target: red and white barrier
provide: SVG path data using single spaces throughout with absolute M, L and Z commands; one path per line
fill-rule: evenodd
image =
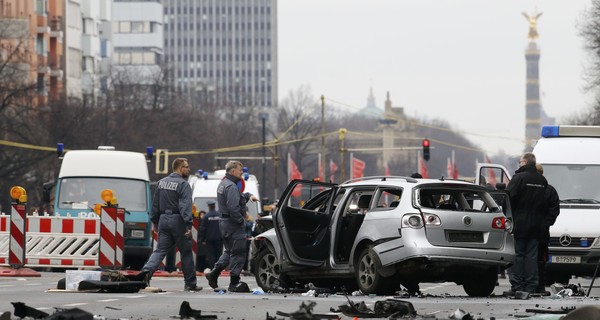
M 102 208 L 100 232 L 100 243 L 99 266 L 103 268 L 118 268 L 123 265 L 124 237 L 123 238 L 124 228 L 124 209 L 122 208 L 103 206 Z
M 13 202 L 11 205 L 11 214 L 10 237 L 10 248 L 8 261 L 10 266 L 17 269 L 23 267 L 25 264 L 26 240 L 25 236 L 26 230 L 26 226 L 25 205 Z

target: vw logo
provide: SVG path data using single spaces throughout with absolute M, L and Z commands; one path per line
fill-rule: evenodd
M 559 241 L 560 245 L 566 247 L 570 246 L 572 240 L 570 236 L 566 234 L 560 236 Z
M 463 219 L 463 223 L 468 226 L 470 226 L 472 223 L 472 218 L 469 216 L 464 216 Z

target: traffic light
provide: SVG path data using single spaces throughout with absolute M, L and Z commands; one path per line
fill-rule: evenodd
M 423 157 L 425 161 L 428 161 L 430 158 L 430 140 L 428 139 L 423 139 L 422 143 L 423 151 Z

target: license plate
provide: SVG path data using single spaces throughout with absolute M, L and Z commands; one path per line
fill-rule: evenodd
M 550 256 L 549 262 L 554 263 L 572 264 L 576 264 L 581 263 L 581 257 L 577 256 Z

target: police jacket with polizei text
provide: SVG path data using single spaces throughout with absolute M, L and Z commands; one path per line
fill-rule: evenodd
M 150 218 L 155 225 L 158 225 L 159 217 L 162 214 L 169 212 L 173 214 L 180 214 L 184 221 L 187 228 L 192 228 L 192 221 L 193 217 L 192 212 L 192 195 L 191 188 L 188 182 L 184 180 L 182 176 L 176 173 L 172 173 L 159 181 L 154 196 Z
M 199 231 L 199 237 L 201 242 L 218 242 L 222 241 L 220 229 L 219 225 L 219 221 L 220 217 L 218 212 L 215 210 L 209 210 L 204 216 L 200 224 Z
M 510 181 L 507 187 L 510 199 L 514 222 L 514 238 L 537 238 L 543 223 L 547 208 L 545 192 L 547 187 L 547 180 L 540 174 L 536 170 L 535 165 L 528 164 L 519 168 L 516 173 Z
M 237 185 L 239 178 L 229 174 L 226 174 L 226 176 L 220 183 L 217 189 L 217 198 L 219 214 L 221 218 L 241 224 L 245 221 L 246 207 L 246 203 L 249 197 L 249 194 L 242 194 Z

